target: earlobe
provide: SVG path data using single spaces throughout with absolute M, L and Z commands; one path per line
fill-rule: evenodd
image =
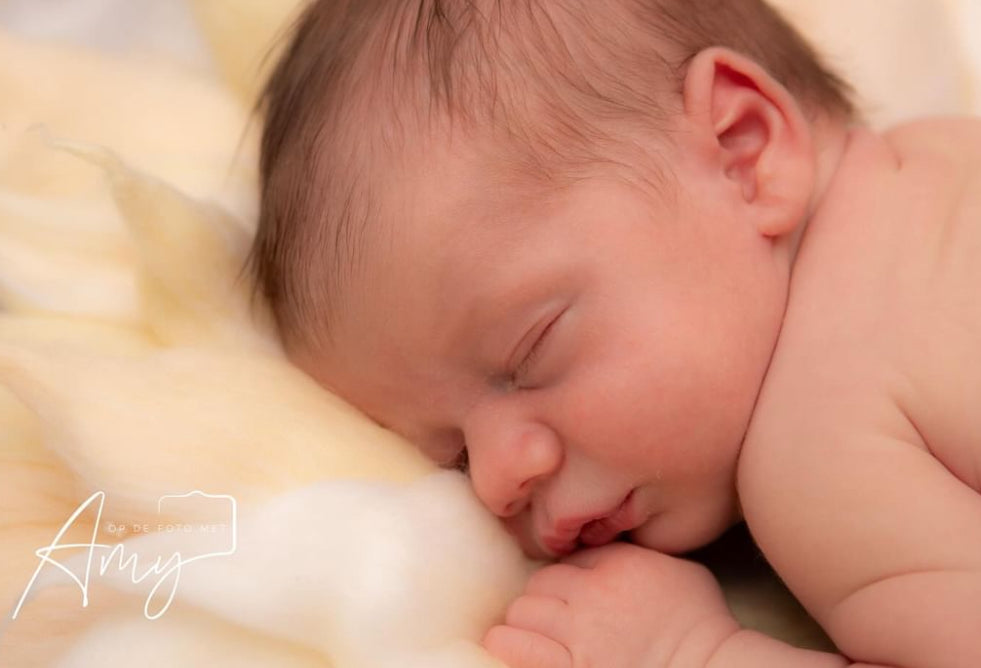
M 794 97 L 754 61 L 729 49 L 714 47 L 699 52 L 689 64 L 684 83 L 684 105 L 686 115 L 709 140 L 713 164 L 737 191 L 743 201 L 754 208 L 753 219 L 762 235 L 777 237 L 790 233 L 805 216 L 815 182 L 816 164 L 810 127 Z

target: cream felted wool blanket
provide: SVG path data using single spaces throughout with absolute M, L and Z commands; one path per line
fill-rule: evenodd
M 293 3 L 234 0 L 200 0 L 193 7 L 216 48 L 217 62 L 231 87 L 160 61 L 123 61 L 76 49 L 36 44 L 0 35 L 0 443 L 0 600 L 8 611 L 0 625 L 0 666 L 94 665 L 459 666 L 493 665 L 474 642 L 524 580 L 527 565 L 454 474 L 438 474 L 400 440 L 379 429 L 285 364 L 260 304 L 253 307 L 238 273 L 254 214 L 254 136 L 246 132 L 248 103 L 263 52 Z M 975 99 L 970 43 L 971 1 L 941 6 L 924 0 L 812 3 L 780 0 L 846 69 L 861 65 L 869 112 L 879 123 L 921 111 L 966 109 Z M 768 586 L 744 577 L 728 583 L 734 606 L 758 625 L 802 640 L 797 621 L 774 608 Z M 51 544 L 76 508 L 92 500 L 58 543 L 104 544 L 69 561 L 67 550 L 52 553 L 81 583 L 49 563 L 28 588 L 40 560 L 34 551 Z M 120 543 L 136 570 L 100 569 L 99 559 Z M 133 584 L 158 558 L 158 571 Z

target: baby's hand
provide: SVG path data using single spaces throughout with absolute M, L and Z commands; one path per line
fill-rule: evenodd
M 493 627 L 483 641 L 488 651 L 513 668 L 656 668 L 706 666 L 715 650 L 739 628 L 726 606 L 718 585 L 709 571 L 700 565 L 627 544 L 616 544 L 577 553 L 557 564 L 543 568 L 530 578 L 524 594 L 509 606 L 504 625 Z

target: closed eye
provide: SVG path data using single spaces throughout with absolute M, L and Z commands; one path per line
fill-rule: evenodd
M 449 470 L 457 470 L 466 474 L 469 470 L 469 457 L 462 431 L 456 428 L 445 428 L 437 431 L 432 438 L 430 452 L 441 468 Z
M 529 371 L 540 356 L 549 335 L 565 311 L 563 310 L 556 314 L 546 325 L 541 331 L 537 338 L 521 361 L 510 375 L 512 384 L 517 386 L 522 378 L 526 377 Z
M 444 465 L 444 468 L 452 470 L 456 470 L 466 475 L 469 475 L 469 455 L 466 446 L 460 449 L 455 457 Z

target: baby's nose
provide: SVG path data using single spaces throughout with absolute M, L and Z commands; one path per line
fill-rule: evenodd
M 534 489 L 558 469 L 562 461 L 561 445 L 555 432 L 546 426 L 535 422 L 527 422 L 519 424 L 495 424 L 483 434 L 467 434 L 470 473 L 476 494 L 495 515 L 502 517 L 511 517 L 520 513 L 527 507 Z

